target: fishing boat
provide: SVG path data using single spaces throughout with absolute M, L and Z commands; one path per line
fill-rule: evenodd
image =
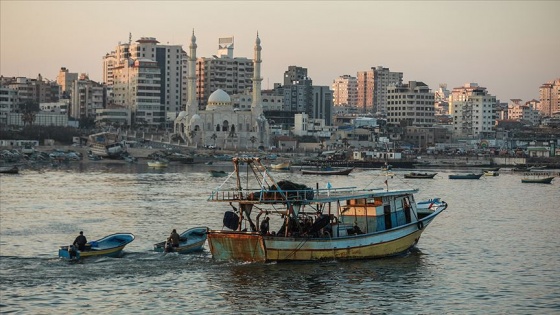
M 483 171 L 484 176 L 499 176 L 499 173 L 496 171 L 487 170 Z
M 119 135 L 107 132 L 103 132 L 101 133 L 93 134 L 89 136 L 88 141 L 88 145 L 90 146 L 92 154 L 94 154 L 103 158 L 113 158 L 117 159 L 120 158 L 122 153 L 127 151 L 125 147 L 122 143 L 118 141 Z
M 438 174 L 436 173 L 422 173 L 412 172 L 407 174 L 406 175 L 405 173 L 404 178 L 411 179 L 432 179 Z
M 291 161 L 286 161 L 288 162 L 285 162 L 277 164 L 271 164 L 270 167 L 271 169 L 278 170 L 289 170 L 291 165 Z
M 483 173 L 467 173 L 465 174 L 452 174 L 447 177 L 450 179 L 480 179 L 483 175 Z
M 554 177 L 547 173 L 526 173 L 528 174 L 524 174 L 524 176 L 521 180 L 522 183 L 536 183 L 547 184 L 551 184 Z
M 165 160 L 163 160 L 159 159 L 161 160 L 151 160 L 147 162 L 148 166 L 154 168 L 164 168 L 168 166 L 169 164 L 169 162 Z
M 326 260 L 370 259 L 398 255 L 406 252 L 417 244 L 423 232 L 427 227 L 444 209 L 439 209 L 422 219 L 418 218 L 417 207 L 414 196 L 418 189 L 389 190 L 384 188 L 364 188 L 348 187 L 334 188 L 328 184 L 325 189 L 312 189 L 303 184 L 298 184 L 287 181 L 276 181 L 267 170 L 260 171 L 261 162 L 259 158 L 233 158 L 235 178 L 229 179 L 211 193 L 208 202 L 228 203 L 232 210 L 225 211 L 222 229 L 208 230 L 208 242 L 212 257 L 216 260 L 230 260 L 258 262 Z
M 64 246 L 60 246 L 58 255 L 61 258 L 73 260 L 77 260 L 88 257 L 95 257 L 99 256 L 112 257 L 119 257 L 121 254 L 125 246 L 133 241 L 135 237 L 130 233 L 117 233 L 115 234 L 109 235 L 95 241 L 91 241 L 86 244 L 85 250 L 81 251 L 77 249 L 74 245 Z
M 209 170 L 210 175 L 213 177 L 224 177 L 228 175 L 228 173 L 222 170 Z
M 435 212 L 439 209 L 441 208 L 446 209 L 448 205 L 447 204 L 447 203 L 440 198 L 433 198 L 425 201 L 423 201 L 417 202 L 417 210 L 418 216 L 419 218 L 423 218 Z
M 302 174 L 305 175 L 348 175 L 352 172 L 354 168 L 335 169 L 331 168 L 322 168 L 324 169 L 312 170 L 308 169 L 306 170 L 302 170 Z
M 14 166 L 6 166 L 0 167 L 0 173 L 7 174 L 17 174 L 19 173 L 19 169 L 17 165 L 12 165 Z
M 167 246 L 170 245 L 167 240 L 165 241 L 154 244 L 154 251 L 159 252 L 176 252 L 180 254 L 186 254 L 202 250 L 207 238 L 207 227 L 195 227 L 185 231 L 180 234 L 179 243 L 178 247 Z

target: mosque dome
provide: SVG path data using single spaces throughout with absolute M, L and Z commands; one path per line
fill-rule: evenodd
M 231 108 L 232 104 L 230 96 L 224 91 L 222 89 L 218 89 L 211 94 L 208 99 L 208 104 L 206 108 L 208 110 L 215 110 L 219 108 Z
M 185 111 L 181 111 L 178 116 L 177 119 L 180 120 L 184 119 L 187 115 L 187 112 Z
M 191 117 L 190 121 L 190 125 L 196 125 L 196 123 L 201 123 L 202 121 L 201 117 L 197 114 L 195 114 Z

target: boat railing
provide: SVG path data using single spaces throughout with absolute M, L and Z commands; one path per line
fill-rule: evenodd
M 326 198 L 333 198 L 337 196 L 343 196 L 368 193 L 369 192 L 381 190 L 383 188 L 377 188 L 365 190 L 354 187 L 341 187 L 343 188 L 320 189 L 314 189 L 286 190 L 264 189 L 242 190 L 235 189 L 229 190 L 213 190 L 207 201 L 225 202 L 267 203 L 300 202 L 311 202 L 314 200 Z

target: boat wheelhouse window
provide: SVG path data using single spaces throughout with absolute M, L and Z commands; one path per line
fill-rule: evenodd
M 385 229 L 391 229 L 392 227 L 391 210 L 391 206 L 389 205 L 385 205 L 384 208 L 384 213 Z

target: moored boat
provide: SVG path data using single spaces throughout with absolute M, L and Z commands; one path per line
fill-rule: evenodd
M 450 179 L 480 179 L 483 175 L 483 173 L 466 173 L 464 174 L 452 174 L 447 177 Z
M 180 254 L 186 254 L 202 250 L 207 238 L 207 227 L 195 227 L 185 231 L 180 234 L 179 243 L 178 247 L 167 246 L 170 245 L 165 241 L 154 244 L 154 251 L 159 252 L 176 252 Z
M 210 175 L 213 177 L 224 177 L 228 175 L 228 173 L 222 170 L 209 170 Z
M 436 173 L 422 173 L 412 172 L 407 174 L 406 175 L 405 173 L 404 178 L 411 179 L 432 179 L 438 174 Z
M 58 254 L 60 258 L 75 260 L 88 257 L 104 256 L 107 257 L 119 257 L 121 254 L 125 246 L 133 241 L 135 237 L 130 233 L 118 233 L 106 236 L 98 240 L 87 243 L 85 250 L 81 251 L 77 249 L 74 245 L 64 246 L 60 246 Z
M 287 161 L 282 163 L 276 164 L 272 164 L 270 165 L 271 169 L 278 170 L 289 170 L 291 165 L 291 161 Z
M 6 166 L 0 167 L 0 173 L 9 174 L 17 174 L 19 173 L 19 169 L 17 165 L 12 165 L 14 166 Z
M 499 173 L 496 171 L 490 170 L 486 170 L 484 171 L 483 172 L 484 176 L 499 176 Z
M 223 221 L 224 229 L 208 231 L 208 242 L 213 258 L 217 260 L 233 260 L 258 262 L 281 261 L 329 260 L 364 259 L 386 257 L 404 253 L 417 244 L 423 231 L 444 208 L 439 209 L 422 219 L 418 218 L 417 207 L 414 196 L 418 189 L 390 190 L 349 187 L 333 188 L 328 184 L 326 189 L 313 189 L 304 185 L 283 181 L 276 182 L 267 171 L 259 171 L 261 165 L 260 158 L 234 159 L 235 185 L 226 185 L 227 181 L 212 193 L 207 201 L 229 203 L 233 209 L 225 212 Z M 240 171 L 240 162 L 245 162 L 246 171 Z
M 521 179 L 522 184 L 523 183 L 534 183 L 551 184 L 553 179 L 554 179 L 554 176 L 544 176 L 546 177 L 538 176 L 527 176 Z
M 147 162 L 148 166 L 154 168 L 164 168 L 168 166 L 169 165 L 168 161 L 164 160 L 151 160 Z
M 119 135 L 107 132 L 103 132 L 101 133 L 93 134 L 89 136 L 88 143 L 91 149 L 91 153 L 104 158 L 115 158 L 117 159 L 121 157 L 122 153 L 126 152 L 126 148 L 122 143 L 118 141 Z
M 352 172 L 354 168 L 335 169 L 329 168 L 327 169 L 320 169 L 316 170 L 306 169 L 301 170 L 302 174 L 305 175 L 348 175 Z

